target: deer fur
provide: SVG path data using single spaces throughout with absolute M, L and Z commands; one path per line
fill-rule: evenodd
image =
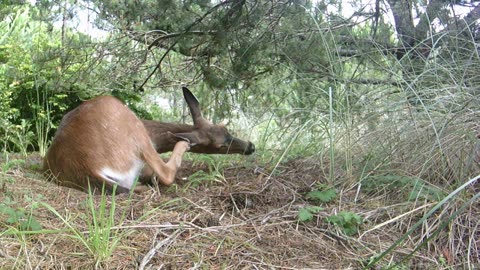
M 116 98 L 109 96 L 100 96 L 84 102 L 80 106 L 66 114 L 62 120 L 44 160 L 44 171 L 53 176 L 54 181 L 61 185 L 86 191 L 90 188 L 95 189 L 101 189 L 103 185 L 111 193 L 116 185 L 115 192 L 127 192 L 133 188 L 137 179 L 144 183 L 153 179 L 164 185 L 169 185 L 174 182 L 176 173 L 181 164 L 183 154 L 191 148 L 193 152 L 202 153 L 232 153 L 251 154 L 256 150 L 252 142 L 245 142 L 230 135 L 225 127 L 213 124 L 201 116 L 199 102 L 187 88 L 183 88 L 183 93 L 191 112 L 194 121 L 194 125 L 163 123 L 157 121 L 139 120 L 129 108 Z M 166 164 L 156 153 L 173 151 L 169 160 Z M 136 191 L 144 191 L 141 187 Z
M 153 142 L 157 152 L 160 153 L 171 151 L 176 143 L 180 140 L 188 140 L 191 144 L 190 152 L 212 154 L 236 154 L 251 155 L 255 150 L 255 146 L 250 142 L 244 141 L 231 135 L 224 125 L 215 125 L 207 119 L 203 118 L 198 100 L 195 97 L 185 86 L 183 90 L 184 97 L 190 110 L 193 121 L 193 125 L 158 122 L 160 121 L 142 120 L 142 121 L 148 132 L 150 137 Z

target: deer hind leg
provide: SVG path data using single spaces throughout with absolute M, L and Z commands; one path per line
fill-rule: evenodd
M 189 143 L 184 141 L 179 141 L 175 146 L 171 156 L 168 162 L 166 163 L 159 157 L 156 151 L 152 148 L 145 149 L 143 154 L 145 161 L 150 168 L 147 168 L 146 169 L 146 173 L 144 170 L 143 177 L 151 169 L 158 178 L 159 182 L 165 185 L 170 185 L 174 182 L 176 173 L 178 169 L 181 165 L 182 158 L 184 153 L 189 150 Z

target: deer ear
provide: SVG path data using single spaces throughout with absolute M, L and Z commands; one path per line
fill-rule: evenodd
M 202 116 L 200 108 L 200 105 L 198 101 L 191 91 L 187 88 L 186 87 L 182 87 L 182 89 L 185 101 L 186 101 L 189 108 L 192 116 L 194 118 L 194 122 L 197 118 L 201 118 Z
M 212 124 L 212 123 L 204 118 L 203 117 L 201 111 L 200 105 L 198 101 L 191 91 L 187 88 L 186 87 L 182 87 L 184 98 L 189 108 L 194 124 L 195 127 L 200 128 L 207 126 Z
M 180 140 L 187 141 L 192 146 L 196 145 L 200 143 L 200 141 L 197 135 L 191 132 L 183 133 L 173 133 L 169 132 L 170 134 Z

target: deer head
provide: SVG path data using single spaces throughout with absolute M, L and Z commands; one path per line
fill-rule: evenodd
M 177 124 L 154 121 L 142 120 L 156 148 L 159 153 L 170 151 L 177 141 L 184 140 L 190 142 L 190 151 L 195 153 L 218 154 L 236 154 L 250 155 L 255 151 L 255 147 L 253 143 L 239 139 L 231 135 L 224 125 L 216 125 L 202 116 L 199 102 L 193 94 L 185 87 L 182 87 L 183 94 L 192 116 L 194 125 Z

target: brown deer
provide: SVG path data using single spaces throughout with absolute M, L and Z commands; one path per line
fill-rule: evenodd
M 133 188 L 137 179 L 143 184 L 156 177 L 161 184 L 169 185 L 174 182 L 177 169 L 181 166 L 182 157 L 184 153 L 190 149 L 194 152 L 201 153 L 235 153 L 250 154 L 255 151 L 254 145 L 231 136 L 225 127 L 213 124 L 202 117 L 198 101 L 187 88 L 183 88 L 183 93 L 192 115 L 194 122 L 193 126 L 181 124 L 163 123 L 155 121 L 139 120 L 131 110 L 119 100 L 110 96 L 97 97 L 83 103 L 78 107 L 65 115 L 62 120 L 44 160 L 44 171 L 52 175 L 55 181 L 61 185 L 86 191 L 90 189 L 101 189 L 103 185 L 111 193 L 116 185 L 116 192 L 128 192 Z M 167 164 L 157 155 L 153 143 L 159 153 L 173 151 Z M 139 186 L 135 191 L 142 191 L 146 188 Z

